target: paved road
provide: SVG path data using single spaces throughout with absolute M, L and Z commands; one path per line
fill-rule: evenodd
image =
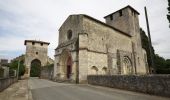
M 170 98 L 165 98 L 154 96 L 138 93 L 127 91 L 102 87 L 88 85 L 84 85 L 68 84 L 52 82 L 47 80 L 35 78 L 30 78 L 28 83 L 32 93 L 33 99 L 34 100 L 170 100 Z

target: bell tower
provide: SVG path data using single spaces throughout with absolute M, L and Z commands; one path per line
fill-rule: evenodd
M 142 52 L 141 38 L 140 33 L 139 18 L 138 19 L 139 13 L 139 12 L 130 6 L 129 5 L 119 10 L 104 17 L 106 22 L 107 25 L 108 23 L 108 25 L 120 30 L 131 36 L 132 43 L 132 47 L 133 53 L 132 51 L 135 61 L 135 67 L 138 67 L 136 71 L 136 73 L 140 72 L 137 70 L 145 70 L 141 68 L 144 66 L 145 66 L 143 62 L 144 56 Z
M 137 30 L 139 33 L 139 20 L 138 18 L 139 12 L 135 10 L 135 9 L 130 6 L 127 6 L 119 10 L 104 17 L 106 22 L 106 24 L 107 24 L 116 28 L 132 36 L 134 36 Z

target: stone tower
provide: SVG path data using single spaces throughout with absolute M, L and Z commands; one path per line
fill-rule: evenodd
M 135 10 L 135 9 L 130 6 L 127 6 L 119 10 L 104 17 L 105 18 L 106 24 L 107 24 L 120 30 L 131 36 L 132 40 L 133 55 L 135 60 L 134 61 L 135 66 L 136 70 L 135 72 L 138 73 L 138 70 L 146 70 L 142 68 L 144 67 L 142 66 L 145 66 L 142 60 L 145 59 L 143 55 L 142 47 L 141 42 L 140 30 L 139 21 L 139 17 L 138 19 L 139 12 Z
M 30 76 L 31 64 L 34 60 L 35 62 L 35 60 L 40 62 L 41 66 L 45 66 L 48 62 L 48 58 L 49 58 L 47 54 L 48 52 L 48 45 L 51 43 L 41 41 L 31 40 L 25 40 L 25 43 L 24 43 L 26 47 L 25 60 L 26 71 L 24 76 L 27 77 L 29 77 Z

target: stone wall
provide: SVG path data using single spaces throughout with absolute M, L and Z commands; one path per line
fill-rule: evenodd
M 41 69 L 41 73 L 40 78 L 47 79 L 52 79 L 53 75 L 53 68 L 54 66 L 50 67 L 45 67 Z
M 16 82 L 17 80 L 17 78 L 15 77 L 11 77 L 9 78 L 4 78 L 0 79 L 0 92 L 7 88 L 8 87 L 12 84 Z
M 170 97 L 170 74 L 168 75 L 144 75 L 140 76 L 134 75 L 126 76 L 128 75 L 121 75 L 105 76 L 88 76 L 88 83 L 94 85 L 104 86 L 109 87 L 123 89 L 133 91 L 145 93 L 150 94 L 164 96 Z

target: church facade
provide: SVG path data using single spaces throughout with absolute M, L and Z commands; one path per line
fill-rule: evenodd
M 104 17 L 105 19 L 105 23 L 87 15 L 82 14 L 72 15 L 69 16 L 62 25 L 59 30 L 59 44 L 55 51 L 54 75 L 57 80 L 71 80 L 75 82 L 80 83 L 86 82 L 88 75 L 114 75 L 121 74 L 119 75 L 142 74 L 148 74 L 148 69 L 147 58 L 145 50 L 142 48 L 141 44 L 140 29 L 138 15 L 140 14 L 135 9 L 130 6 L 127 6 L 119 10 Z

